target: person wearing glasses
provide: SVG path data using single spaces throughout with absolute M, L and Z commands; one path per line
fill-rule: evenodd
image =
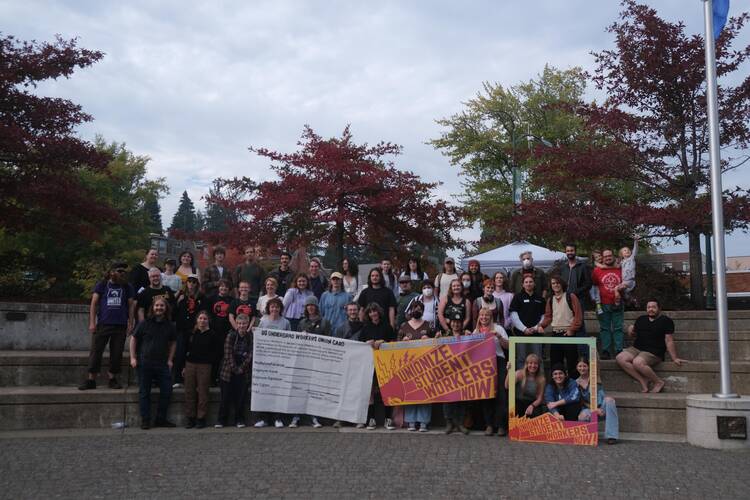
M 86 379 L 78 388 L 82 390 L 96 389 L 96 378 L 101 369 L 102 357 L 105 348 L 109 343 L 110 355 L 110 362 L 108 374 L 110 389 L 122 389 L 117 377 L 121 370 L 122 357 L 126 336 L 132 331 L 135 321 L 135 293 L 132 286 L 127 282 L 127 264 L 123 262 L 113 262 L 103 280 L 96 284 L 91 299 L 89 311 L 89 331 L 92 336 L 89 358 L 88 374 Z

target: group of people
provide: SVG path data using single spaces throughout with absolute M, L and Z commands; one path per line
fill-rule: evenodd
M 415 340 L 449 335 L 484 334 L 494 337 L 498 370 L 497 397 L 470 403 L 460 402 L 443 404 L 447 432 L 467 432 L 467 414 L 480 415 L 487 435 L 507 435 L 507 355 L 509 335 L 587 337 L 583 315 L 587 302 L 594 301 L 600 323 L 601 359 L 616 357 L 617 363 L 647 391 L 659 392 L 665 385 L 652 369 L 669 352 L 674 362 L 681 363 L 675 352 L 672 320 L 660 314 L 657 300 L 647 302 L 647 315 L 638 319 L 628 332 L 636 338 L 633 346 L 623 350 L 623 305 L 634 288 L 634 250 L 622 249 L 620 262 L 615 262 L 613 250 L 602 250 L 600 263 L 594 255 L 591 265 L 577 257 L 575 244 L 565 245 L 566 258 L 547 272 L 535 266 L 531 251 L 520 254 L 520 266 L 508 277 L 502 270 L 489 277 L 482 273 L 478 260 L 469 261 L 467 271 L 459 271 L 452 257 L 445 258 L 442 269 L 433 279 L 422 270 L 419 258 L 411 258 L 401 273 L 395 270 L 391 259 L 384 259 L 367 273 L 366 283 L 359 283 L 358 265 L 345 258 L 337 271 L 327 274 L 318 258 L 292 263 L 297 257 L 283 251 L 277 268 L 267 273 L 259 263 L 254 246 L 245 249 L 244 262 L 231 271 L 224 264 L 226 253 L 222 246 L 213 249 L 213 263 L 200 274 L 190 253 L 184 252 L 178 261 L 166 259 L 163 272 L 157 265 L 158 253 L 152 249 L 130 273 L 125 262 L 114 262 L 93 291 L 88 319 L 92 340 L 88 376 L 79 389 L 95 389 L 104 347 L 110 345 L 109 387 L 117 389 L 125 338 L 130 334 L 130 363 L 138 372 L 142 429 L 151 427 L 150 392 L 154 384 L 161 390 L 154 425 L 172 427 L 166 413 L 173 387 L 185 386 L 185 410 L 188 427 L 206 427 L 209 387 L 219 385 L 222 394 L 217 427 L 228 425 L 231 411 L 238 427 L 246 426 L 253 348 L 253 327 L 298 331 L 364 342 L 376 349 L 384 342 Z M 563 420 L 587 420 L 594 411 L 607 420 L 606 438 L 614 443 L 617 438 L 616 403 L 599 386 L 596 411 L 588 407 L 588 352 L 570 344 L 549 346 L 551 383 L 545 384 L 542 344 L 517 344 L 516 414 L 531 416 L 547 410 Z M 373 376 L 373 393 L 366 423 L 358 426 L 375 429 L 377 415 L 384 414 L 384 428 L 395 429 L 392 408 L 384 405 Z M 404 408 L 403 420 L 410 431 L 427 431 L 431 422 L 432 405 L 409 405 Z M 301 415 L 256 414 L 255 426 L 298 427 Z M 312 426 L 321 427 L 325 419 L 309 416 Z

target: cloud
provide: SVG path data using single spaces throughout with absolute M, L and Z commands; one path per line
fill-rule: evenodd
M 163 203 L 164 220 L 169 222 L 184 189 L 197 204 L 213 178 L 246 175 L 259 179 L 270 177 L 267 162 L 246 150 L 251 145 L 286 151 L 294 150 L 304 124 L 310 124 L 321 136 L 336 136 L 350 122 L 357 142 L 391 141 L 405 146 L 397 165 L 422 175 L 426 180 L 445 182 L 440 195 L 460 192 L 458 170 L 425 142 L 441 132 L 434 120 L 454 113 L 488 81 L 511 85 L 534 77 L 548 63 L 561 68 L 577 65 L 592 70 L 590 51 L 608 48 L 613 40 L 604 28 L 615 20 L 620 6 L 615 2 L 541 0 L 536 2 L 342 2 L 267 1 L 239 2 L 40 2 L 0 2 L 0 11 L 7 31 L 23 39 L 49 40 L 56 32 L 65 37 L 80 37 L 80 46 L 105 51 L 105 60 L 66 79 L 40 86 L 39 92 L 71 98 L 96 118 L 79 131 L 87 139 L 101 133 L 108 140 L 124 141 L 135 153 L 151 156 L 150 176 L 167 178 L 172 192 Z M 688 6 L 681 0 L 650 1 L 669 19 L 684 17 L 689 31 L 698 32 L 703 28 L 700 1 Z M 738 181 L 749 184 L 746 174 L 736 173 Z M 465 237 L 478 238 L 476 229 Z

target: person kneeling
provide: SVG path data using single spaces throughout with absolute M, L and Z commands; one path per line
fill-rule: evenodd
M 551 373 L 552 381 L 545 389 L 545 403 L 550 413 L 559 420 L 569 420 L 573 421 L 577 420 L 581 409 L 580 396 L 578 385 L 575 380 L 569 378 L 563 364 L 557 364 L 552 367 Z

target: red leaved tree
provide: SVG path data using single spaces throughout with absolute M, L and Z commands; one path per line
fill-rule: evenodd
M 578 111 L 586 120 L 586 132 L 573 143 L 548 150 L 537 149 L 538 158 L 532 178 L 538 194 L 522 206 L 523 218 L 513 220 L 515 228 L 532 234 L 559 235 L 561 241 L 568 238 L 613 243 L 635 230 L 653 237 L 676 238 L 687 235 L 690 255 L 691 295 L 694 305 L 701 306 L 703 301 L 700 235 L 711 229 L 710 190 L 703 37 L 699 35 L 686 35 L 683 23 L 670 23 L 658 17 L 654 9 L 626 0 L 620 19 L 607 29 L 616 36 L 615 49 L 594 54 L 598 66 L 593 79 L 598 88 L 606 91 L 608 97 L 603 105 L 584 106 Z M 730 20 L 717 42 L 716 53 L 719 85 L 720 128 L 724 172 L 737 168 L 749 159 L 737 152 L 747 148 L 750 137 L 750 76 L 735 74 L 750 55 L 750 47 L 732 48 L 732 42 L 749 18 L 746 13 Z M 750 191 L 733 186 L 725 191 L 725 230 L 747 229 L 750 218 Z
M 109 157 L 73 134 L 77 125 L 92 119 L 80 106 L 66 99 L 38 96 L 29 91 L 42 81 L 70 76 L 76 68 L 85 68 L 103 58 L 104 53 L 78 48 L 76 40 L 64 40 L 59 37 L 52 43 L 22 42 L 11 36 L 0 34 L 0 214 L 3 229 L 10 234 L 30 228 L 44 228 L 57 234 L 88 233 L 104 221 L 117 215 L 109 206 L 96 204 L 90 192 L 82 187 L 79 174 L 82 169 L 102 169 L 106 167 Z
M 271 167 L 280 179 L 257 184 L 248 178 L 218 181 L 219 191 L 209 200 L 238 215 L 236 221 L 230 221 L 227 233 L 210 235 L 238 247 L 251 244 L 272 248 L 314 244 L 334 247 L 337 263 L 343 259 L 345 246 L 368 246 L 386 254 L 404 256 L 415 244 L 452 249 L 459 244 L 451 233 L 464 226 L 458 209 L 435 197 L 433 190 L 440 184 L 423 182 L 414 173 L 398 170 L 388 158 L 400 154 L 401 146 L 382 142 L 374 146 L 354 144 L 349 125 L 344 130 L 341 136 L 324 140 L 306 125 L 295 153 L 283 153 L 261 148 L 249 148 L 253 152 L 271 160 Z

